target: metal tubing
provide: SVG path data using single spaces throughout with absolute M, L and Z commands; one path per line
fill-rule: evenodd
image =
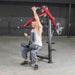
M 48 52 L 49 62 L 47 63 L 52 63 L 52 52 L 51 48 L 52 50 L 51 45 L 51 20 L 49 19 L 48 32 Z
M 36 56 L 42 59 L 50 59 L 48 57 L 44 57 L 42 56 L 38 55 Z
M 68 23 L 68 39 L 70 36 L 70 27 L 69 26 L 71 22 L 70 19 L 71 21 L 71 4 L 69 4 L 69 12 Z

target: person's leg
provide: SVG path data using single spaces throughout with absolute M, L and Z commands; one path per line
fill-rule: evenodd
M 24 62 L 20 64 L 23 65 L 28 64 L 28 59 L 26 58 L 28 58 L 27 54 L 29 50 L 30 49 L 25 47 L 23 48 L 22 49 L 22 57 L 24 58 Z
M 35 65 L 34 69 L 36 69 L 34 70 L 38 69 L 38 62 L 37 64 L 38 61 L 36 53 L 43 47 L 37 46 L 39 47 L 35 50 L 32 50 L 31 53 L 32 61 Z

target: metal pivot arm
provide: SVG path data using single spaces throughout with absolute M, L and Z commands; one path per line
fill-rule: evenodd
M 54 28 L 55 28 L 55 21 L 53 17 L 46 7 L 44 6 L 43 8 L 44 10 L 48 15 L 51 20 L 52 20 Z
M 47 8 L 44 6 L 43 8 L 39 8 L 44 10 L 45 12 L 39 15 L 39 17 L 41 17 L 47 14 L 52 21 L 53 23 L 54 29 L 55 27 L 55 21 L 53 17 Z M 28 23 L 23 26 L 27 28 L 28 25 L 32 23 L 33 20 L 35 20 L 35 18 L 32 18 Z

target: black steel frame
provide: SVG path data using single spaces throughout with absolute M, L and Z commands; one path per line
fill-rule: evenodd
M 51 38 L 51 21 L 48 16 L 48 57 L 46 57 L 38 55 L 36 56 L 42 59 L 47 59 L 48 61 L 48 63 L 52 63 L 52 51 L 55 51 L 55 49 L 52 49 L 52 45 Z

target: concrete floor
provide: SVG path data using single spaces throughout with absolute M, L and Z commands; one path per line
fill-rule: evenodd
M 29 40 L 25 41 L 27 39 L 24 37 L 13 37 L 9 36 L 11 37 L 5 36 L 7 37 L 3 36 L 0 36 L 0 75 L 75 75 L 75 37 L 71 37 L 69 40 L 67 37 L 53 37 L 53 42 L 54 40 L 56 44 L 52 45 L 52 48 L 57 50 L 52 52 L 52 57 L 53 63 L 51 64 L 47 63 L 48 61 L 44 59 L 43 61 L 39 61 L 39 70 L 35 71 L 33 69 L 33 65 L 31 68 L 29 65 L 25 66 L 21 66 L 20 64 L 23 60 L 23 58 L 21 56 L 21 49 L 22 49 L 20 45 L 22 43 L 20 42 L 25 42 L 27 43 L 28 41 Z M 45 57 L 48 53 L 47 52 L 47 48 L 46 37 L 44 37 L 43 41 L 43 45 L 44 45 L 41 51 L 38 52 L 39 55 L 44 55 Z

